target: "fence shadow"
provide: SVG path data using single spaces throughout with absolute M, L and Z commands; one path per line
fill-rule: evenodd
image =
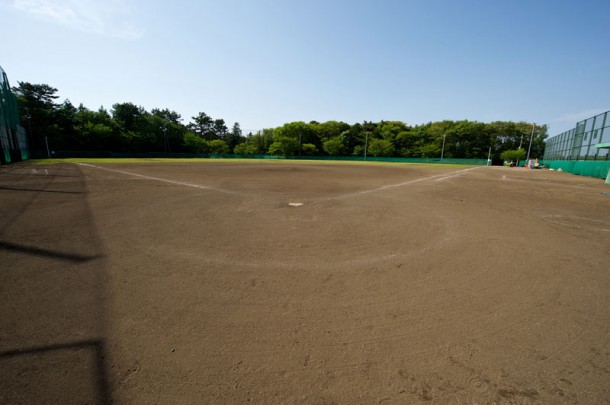
M 78 166 L 73 164 L 52 165 L 45 176 L 28 176 L 26 170 L 13 171 L 9 176 L 0 176 L 0 187 L 4 202 L 0 225 L 0 338 L 0 403 L 112 403 L 112 377 L 109 373 L 106 304 L 108 278 L 105 248 L 95 224 L 85 177 Z M 23 170 L 28 163 L 20 163 L 19 168 Z M 37 170 L 44 170 L 44 166 L 36 166 Z M 52 188 L 59 188 L 62 192 L 55 192 Z
M 96 385 L 97 403 L 103 405 L 112 403 L 106 364 L 105 363 L 106 354 L 103 340 L 86 340 L 77 342 L 54 344 L 53 345 L 33 347 L 22 348 L 0 352 L 0 361 L 17 357 L 27 356 L 46 355 L 66 350 L 84 350 L 92 352 L 95 365 L 93 371 L 93 379 Z

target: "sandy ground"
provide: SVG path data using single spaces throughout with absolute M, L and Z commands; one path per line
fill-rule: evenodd
M 610 187 L 601 180 L 548 171 L 495 167 L 471 168 L 297 163 L 205 163 L 79 165 L 75 164 L 39 165 L 27 163 L 0 168 L 0 403 L 286 403 L 305 404 L 500 403 L 598 404 L 610 402 Z

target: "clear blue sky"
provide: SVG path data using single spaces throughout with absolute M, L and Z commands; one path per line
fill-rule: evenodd
M 365 1 L 331 0 L 203 0 L 199 1 L 89 0 L 0 0 L 0 63 L 14 86 L 19 81 L 48 84 L 59 89 L 59 97 L 92 109 L 128 101 L 147 108 L 168 108 L 182 114 L 184 124 L 201 110 L 214 118 L 224 118 L 229 127 L 237 121 L 245 131 L 278 126 L 287 122 L 341 120 L 351 124 L 364 121 L 400 120 L 412 125 L 445 119 L 489 122 L 497 120 L 527 121 L 550 125 L 550 136 L 571 128 L 577 121 L 610 109 L 610 1 L 478 0 Z

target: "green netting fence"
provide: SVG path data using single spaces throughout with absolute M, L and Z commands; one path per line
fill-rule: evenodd
M 561 169 L 563 171 L 570 173 L 579 175 L 606 179 L 610 170 L 610 161 L 586 161 L 564 160 L 544 160 L 540 162 L 547 168 L 557 170 Z
M 208 158 L 212 159 L 216 158 L 231 159 L 269 159 L 276 160 L 280 159 L 291 160 L 337 161 L 359 161 L 382 162 L 405 163 L 450 164 L 469 165 L 487 165 L 487 159 L 417 158 L 368 157 L 334 156 L 294 156 L 272 155 L 251 155 L 229 154 L 204 154 L 182 153 L 131 153 L 96 151 L 52 151 L 50 158 L 186 158 Z M 48 157 L 46 152 L 33 152 L 32 158 L 43 159 Z
M 12 92 L 5 72 L 0 68 L 0 164 L 8 164 L 28 159 L 29 153 L 27 139 L 25 130 L 19 123 L 19 118 L 16 99 Z

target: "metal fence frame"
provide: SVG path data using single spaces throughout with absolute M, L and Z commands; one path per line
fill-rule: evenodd
M 610 110 L 577 123 L 575 128 L 552 137 L 546 140 L 545 150 L 543 159 L 548 161 L 555 160 L 573 160 L 577 161 L 598 160 L 610 160 L 610 148 L 601 146 L 610 142 Z

